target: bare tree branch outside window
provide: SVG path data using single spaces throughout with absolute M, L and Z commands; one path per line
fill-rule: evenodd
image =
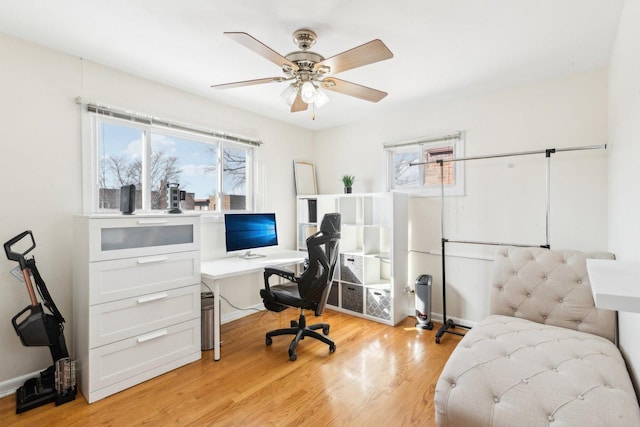
M 225 193 L 241 194 L 245 194 L 246 174 L 246 151 L 225 147 L 223 150 L 223 178 L 225 186 Z

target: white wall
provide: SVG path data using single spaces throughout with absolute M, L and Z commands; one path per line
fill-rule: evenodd
M 640 191 L 637 186 L 640 181 L 640 93 L 640 31 L 640 0 L 627 0 L 621 19 L 617 37 L 610 65 L 609 88 L 609 140 L 611 144 L 609 163 L 609 249 L 621 260 L 640 261 Z M 620 312 L 619 317 L 619 331 L 620 347 L 630 368 L 637 391 L 640 383 L 640 342 L 637 337 L 640 326 L 640 314 Z
M 348 173 L 356 176 L 354 192 L 385 191 L 385 157 L 381 144 L 425 136 L 445 134 L 460 130 L 465 132 L 465 156 L 471 156 L 557 148 L 599 145 L 606 143 L 607 115 L 607 76 L 606 69 L 585 74 L 533 83 L 505 89 L 434 102 L 416 103 L 385 117 L 376 117 L 364 122 L 316 133 L 315 156 L 320 192 L 342 192 L 339 177 Z M 446 198 L 445 207 L 445 237 L 451 239 L 533 244 L 545 244 L 545 155 L 536 156 L 466 162 L 466 196 Z M 603 250 L 607 248 L 607 150 L 553 154 L 551 164 L 551 244 L 554 249 Z M 424 254 L 440 247 L 440 201 L 432 198 L 412 198 L 410 204 L 410 281 L 420 274 L 434 274 L 434 313 L 442 313 L 440 256 Z M 447 315 L 473 322 L 487 315 L 489 262 L 475 259 L 447 257 Z M 447 252 L 491 258 L 494 247 L 449 244 Z
M 170 88 L 0 34 L 0 114 L 2 126 L 0 132 L 0 171 L 1 177 L 0 244 L 28 228 L 32 230 L 38 245 L 34 252 L 39 269 L 67 323 L 66 341 L 71 350 L 72 305 L 72 215 L 81 214 L 81 121 L 80 108 L 74 101 L 77 96 L 93 101 L 113 105 L 193 124 L 261 139 L 260 194 L 262 209 L 277 212 L 281 247 L 293 248 L 295 244 L 295 197 L 292 163 L 294 159 L 311 160 L 313 138 L 311 132 L 222 105 Z M 45 368 L 51 364 L 48 348 L 22 346 L 11 325 L 10 319 L 30 302 L 23 286 L 8 273 L 16 265 L 1 254 L 0 261 L 0 395 L 14 385 L 16 378 Z M 203 257 L 224 254 L 224 242 L 221 222 L 205 222 L 203 226 Z M 258 293 L 260 278 L 254 278 L 254 287 L 243 285 L 226 288 L 226 296 L 238 303 L 257 304 L 260 300 Z

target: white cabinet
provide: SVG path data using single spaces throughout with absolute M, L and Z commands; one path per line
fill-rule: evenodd
M 200 330 L 200 218 L 195 215 L 183 215 L 81 216 L 74 219 L 74 239 L 75 243 L 73 296 L 74 318 L 74 356 L 78 363 L 80 389 L 89 403 L 93 402 L 188 363 L 201 358 Z
M 336 212 L 341 213 L 341 225 L 340 256 L 328 302 L 336 310 L 360 316 L 395 326 L 408 315 L 407 303 L 408 297 L 406 292 L 408 264 L 408 199 L 406 194 L 398 193 L 367 193 L 359 194 L 305 196 L 298 197 L 298 249 L 304 250 L 306 237 L 316 231 L 325 213 Z

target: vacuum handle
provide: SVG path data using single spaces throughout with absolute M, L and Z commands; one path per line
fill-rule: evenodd
M 27 230 L 4 243 L 4 249 L 8 259 L 19 263 L 25 282 L 32 306 L 36 306 L 38 302 L 31 280 L 31 271 L 27 265 L 25 255 L 32 251 L 36 246 L 31 230 Z M 27 236 L 29 236 L 31 241 L 30 247 L 22 252 L 15 252 L 12 250 L 14 246 Z
M 14 237 L 8 241 L 4 243 L 4 248 L 7 258 L 10 260 L 18 262 L 23 270 L 26 268 L 26 263 L 25 256 L 36 247 L 35 241 L 32 234 L 31 230 L 27 230 Z M 13 251 L 13 246 L 19 242 L 27 236 L 29 236 L 31 240 L 31 246 L 22 253 Z
M 26 312 L 29 311 L 33 311 L 32 306 L 27 306 L 21 311 L 12 318 L 11 321 L 16 332 L 19 334 L 19 325 L 17 320 Z

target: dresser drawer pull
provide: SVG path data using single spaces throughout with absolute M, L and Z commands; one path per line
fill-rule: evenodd
M 149 302 L 157 300 L 164 299 L 168 297 L 168 293 L 159 293 L 157 294 L 149 295 L 138 298 L 137 302 L 140 304 Z
M 163 330 L 159 331 L 156 331 L 140 337 L 138 337 L 137 341 L 138 343 L 142 343 L 151 340 L 167 335 L 167 330 Z
M 155 257 L 139 258 L 137 261 L 138 264 L 142 264 L 157 263 L 164 262 L 168 261 L 168 257 L 164 256 L 159 256 Z
M 167 224 L 169 221 L 165 219 L 166 220 L 160 219 L 155 219 L 153 220 L 139 220 L 136 222 L 140 225 L 146 225 L 163 224 Z

